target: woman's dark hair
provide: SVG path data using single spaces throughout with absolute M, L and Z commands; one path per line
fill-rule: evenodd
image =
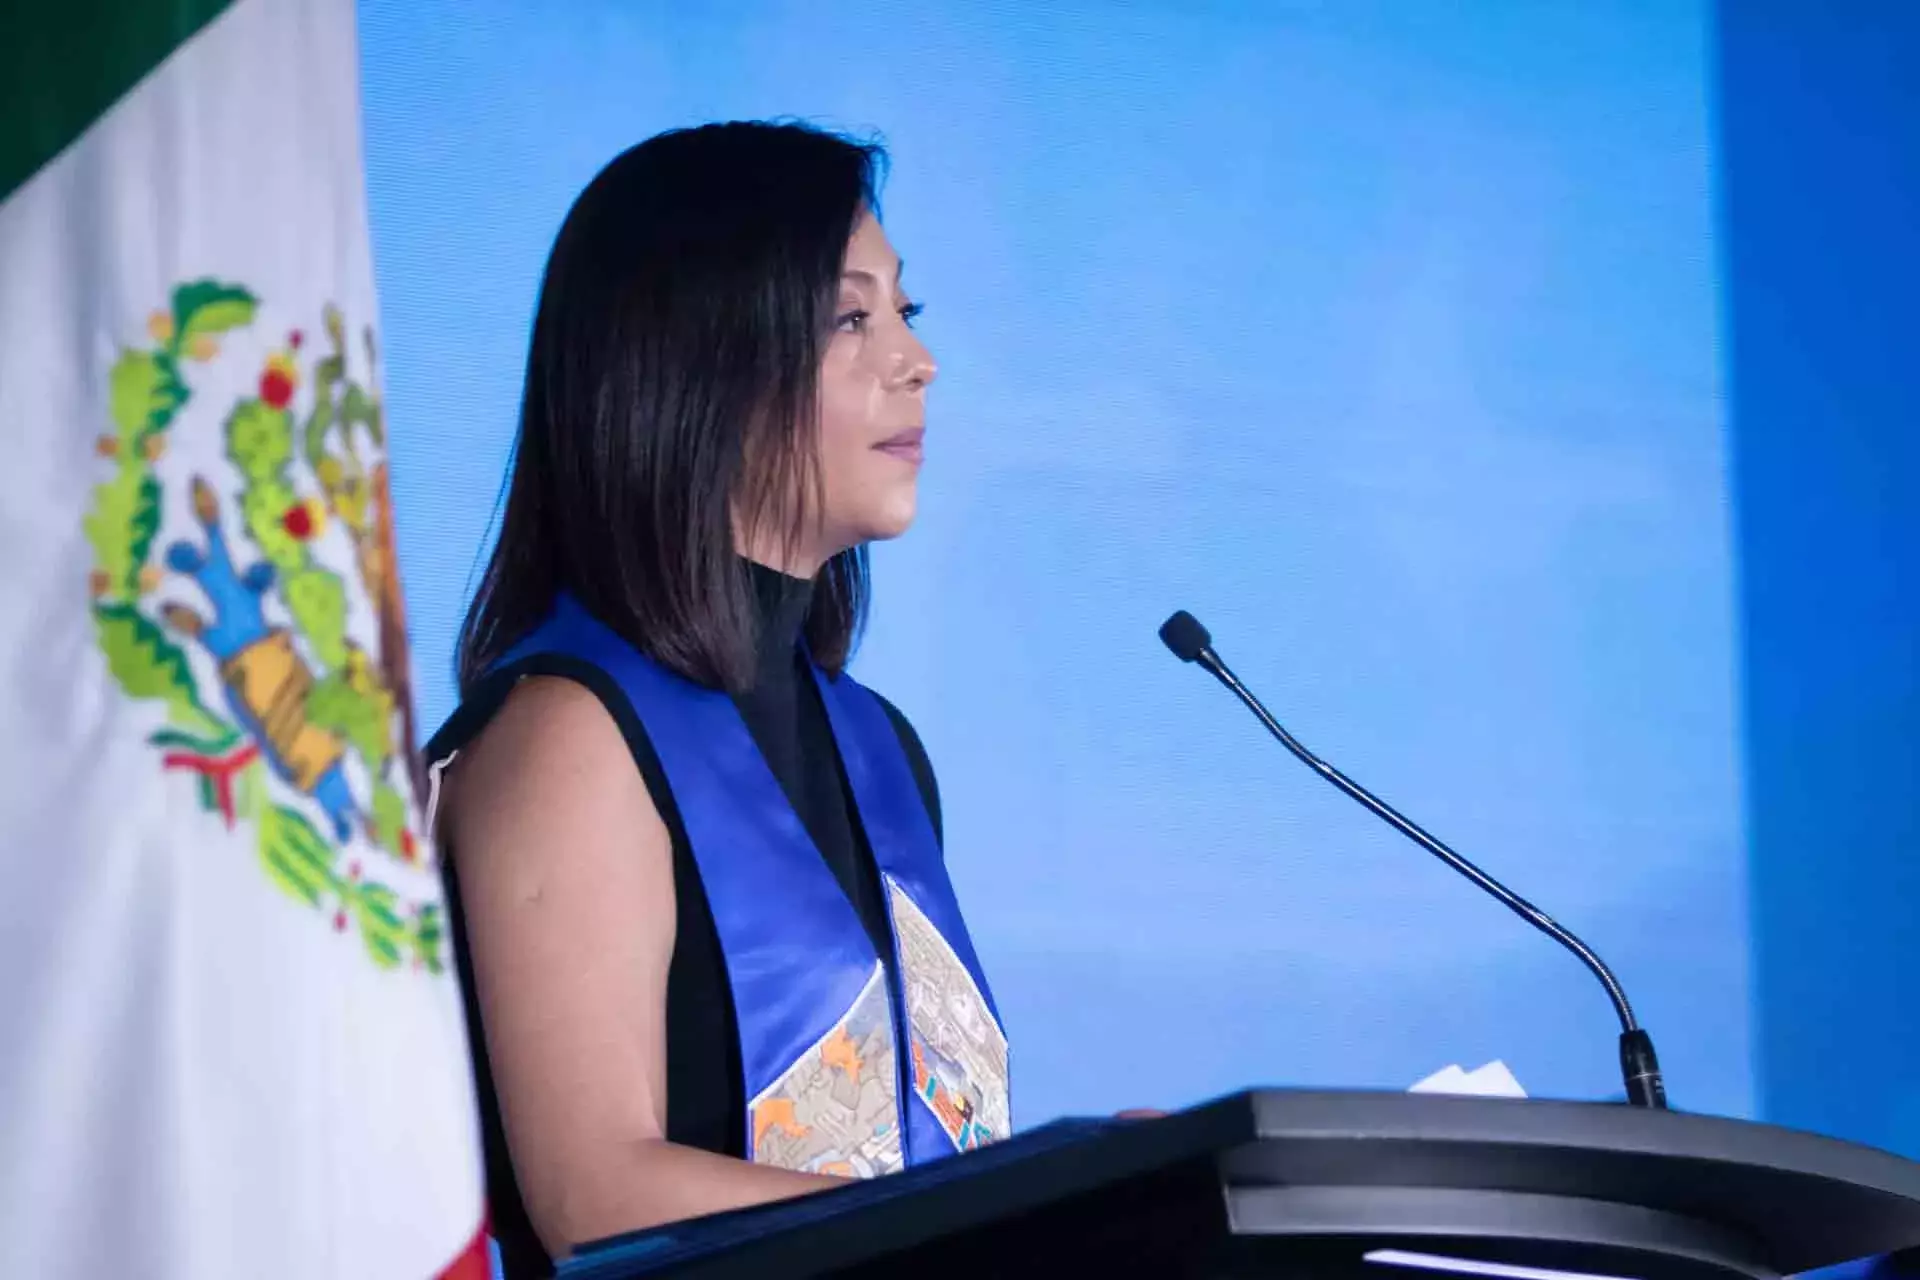
M 661 134 L 622 153 L 598 174 L 573 204 L 549 257 L 533 328 L 518 438 L 499 536 L 459 638 L 458 672 L 462 694 L 545 617 L 562 590 L 660 664 L 700 683 L 739 691 L 750 680 L 755 622 L 751 583 L 736 553 L 734 521 L 799 540 L 819 494 L 817 376 L 832 320 L 847 241 L 864 209 L 875 208 L 885 160 L 882 150 L 799 124 L 729 123 Z M 814 659 L 834 672 L 844 664 L 864 619 L 867 597 L 866 552 L 858 547 L 834 557 L 819 572 L 805 632 Z

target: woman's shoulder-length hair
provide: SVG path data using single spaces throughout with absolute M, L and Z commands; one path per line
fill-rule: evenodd
M 797 540 L 817 496 L 817 381 L 848 240 L 862 211 L 875 208 L 886 157 L 881 149 L 801 124 L 730 123 L 665 133 L 638 144 L 609 163 L 580 194 L 563 223 L 546 267 L 530 344 L 519 429 L 498 537 L 459 638 L 458 673 L 463 695 L 549 612 L 562 591 L 657 662 L 701 684 L 738 690 L 751 678 L 754 615 L 750 583 L 737 556 L 736 527 L 776 529 Z M 833 558 L 819 572 L 805 632 L 814 660 L 837 672 L 856 642 L 868 600 L 865 550 L 857 547 Z

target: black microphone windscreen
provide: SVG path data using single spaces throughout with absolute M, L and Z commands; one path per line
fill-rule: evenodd
M 1173 654 L 1185 662 L 1193 662 L 1211 646 L 1211 636 L 1205 627 L 1188 612 L 1181 610 L 1171 615 L 1159 629 L 1159 636 Z

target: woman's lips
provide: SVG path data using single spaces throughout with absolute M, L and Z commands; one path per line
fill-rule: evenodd
M 913 428 L 896 434 L 875 446 L 877 450 L 915 465 L 922 463 L 924 456 L 924 428 Z

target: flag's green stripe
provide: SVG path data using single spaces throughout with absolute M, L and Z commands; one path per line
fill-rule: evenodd
M 4 199 L 76 139 L 131 88 L 223 10 L 233 0 L 3 0 L 0 22 L 0 199 Z

